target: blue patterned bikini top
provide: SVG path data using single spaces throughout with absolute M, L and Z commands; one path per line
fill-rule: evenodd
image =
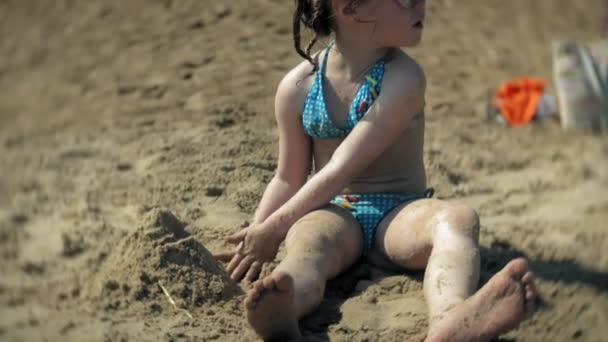
M 324 97 L 323 84 L 324 72 L 332 42 L 327 48 L 323 60 L 310 89 L 303 107 L 302 120 L 303 127 L 306 134 L 314 138 L 325 139 L 343 138 L 348 135 L 365 114 L 374 101 L 379 95 L 384 74 L 385 62 L 383 58 L 377 61 L 374 65 L 357 92 L 349 110 L 346 127 L 340 127 L 333 122 L 327 111 Z

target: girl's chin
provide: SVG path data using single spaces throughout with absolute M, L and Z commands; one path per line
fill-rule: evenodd
M 416 46 L 420 44 L 422 38 L 421 35 L 419 35 L 415 37 L 410 37 L 409 39 L 405 39 L 399 42 L 399 46 L 402 47 L 412 47 Z
M 405 35 L 394 36 L 390 37 L 384 37 L 389 38 L 382 41 L 377 41 L 381 46 L 400 47 L 413 47 L 419 45 L 422 39 L 422 30 L 418 30 L 415 32 L 409 32 Z

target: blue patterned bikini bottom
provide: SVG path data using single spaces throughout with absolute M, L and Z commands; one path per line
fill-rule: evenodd
M 364 193 L 358 194 L 338 195 L 329 202 L 350 210 L 355 218 L 361 226 L 364 240 L 364 254 L 368 254 L 372 248 L 377 227 L 380 222 L 391 210 L 404 203 L 423 198 L 431 198 L 434 193 L 433 189 L 429 187 L 422 195 L 418 195 L 397 193 Z

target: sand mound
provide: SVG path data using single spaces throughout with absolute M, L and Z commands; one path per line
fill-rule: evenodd
M 154 311 L 160 311 L 168 300 L 162 290 L 161 285 L 166 288 L 179 307 L 190 309 L 229 300 L 241 292 L 240 288 L 230 279 L 218 263 L 213 259 L 212 254 L 185 229 L 186 225 L 169 211 L 156 208 L 146 213 L 143 218 L 143 225 L 127 236 L 119 239 L 101 266 L 90 289 L 91 298 L 101 302 L 106 310 L 125 309 L 138 302 L 144 303 Z

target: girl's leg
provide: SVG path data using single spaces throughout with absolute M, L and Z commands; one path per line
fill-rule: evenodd
M 521 259 L 512 262 L 496 275 L 481 289 L 475 293 L 478 284 L 480 263 L 478 245 L 479 221 L 476 213 L 470 208 L 437 200 L 420 200 L 392 211 L 381 223 L 378 228 L 372 262 L 390 264 L 409 269 L 426 269 L 424 283 L 424 292 L 429 308 L 429 341 L 486 341 L 516 326 L 523 318 L 525 301 L 532 302 L 535 294 L 532 278 L 525 261 Z
M 265 340 L 284 340 L 299 336 L 298 321 L 301 317 L 315 309 L 322 300 L 326 282 L 353 264 L 361 256 L 362 246 L 362 236 L 359 225 L 350 212 L 336 206 L 331 205 L 307 215 L 298 221 L 290 230 L 286 239 L 287 254 L 270 276 L 256 282 L 253 289 L 248 293 L 245 302 L 248 320 L 256 332 Z

